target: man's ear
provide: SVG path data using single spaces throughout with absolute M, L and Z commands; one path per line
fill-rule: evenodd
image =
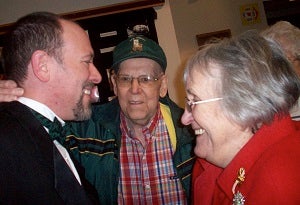
M 113 75 L 111 75 L 110 78 L 113 85 L 114 94 L 117 96 L 118 96 L 117 87 L 115 78 L 115 74 Z
M 33 72 L 36 77 L 41 81 L 45 82 L 49 81 L 50 77 L 50 72 L 47 66 L 48 66 L 48 62 L 49 58 L 48 54 L 44 51 L 40 50 L 37 50 L 32 54 L 30 62 L 31 63 Z
M 160 97 L 162 98 L 166 96 L 168 89 L 168 82 L 166 74 L 165 74 L 160 78 L 162 78 L 161 80 L 160 93 Z

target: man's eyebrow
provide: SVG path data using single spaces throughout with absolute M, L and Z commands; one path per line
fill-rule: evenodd
M 94 58 L 94 53 L 91 52 L 91 53 L 85 55 L 81 58 Z
M 85 55 L 81 57 L 81 60 L 88 60 L 86 59 L 90 60 L 94 59 L 94 54 L 92 53 Z

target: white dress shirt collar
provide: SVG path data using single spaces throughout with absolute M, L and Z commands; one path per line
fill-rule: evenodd
M 60 118 L 47 106 L 39 102 L 29 98 L 24 97 L 20 97 L 19 99 L 18 97 L 18 101 L 23 104 L 29 107 L 37 112 L 41 114 L 47 118 L 52 121 L 54 121 L 55 116 L 64 127 L 65 123 L 61 118 Z

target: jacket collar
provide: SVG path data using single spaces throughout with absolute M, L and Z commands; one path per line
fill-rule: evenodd
M 239 152 L 226 168 L 224 170 L 218 178 L 218 183 L 221 189 L 226 193 L 228 197 L 232 197 L 232 191 L 233 182 L 236 180 L 238 171 L 242 166 L 245 170 L 247 176 L 247 171 L 249 171 L 266 149 L 276 143 L 277 143 L 293 133 L 297 128 L 289 116 L 280 119 L 276 117 L 272 124 L 268 125 L 263 125 L 253 136 L 248 142 Z M 248 181 L 246 176 L 244 184 Z

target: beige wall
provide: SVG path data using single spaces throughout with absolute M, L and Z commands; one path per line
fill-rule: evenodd
M 182 72 L 186 61 L 198 48 L 196 40 L 196 35 L 225 29 L 230 29 L 233 35 L 235 35 L 249 29 L 264 29 L 267 25 L 262 3 L 260 0 L 255 1 L 251 0 L 165 0 L 165 4 L 161 7 L 156 7 L 158 18 L 156 21 L 156 25 L 159 42 L 165 51 L 168 61 L 167 73 L 169 80 L 169 94 L 171 98 L 181 106 L 184 107 L 184 99 L 185 95 L 182 80 Z M 58 13 L 64 13 L 96 7 L 110 5 L 117 3 L 127 2 L 130 0 L 102 0 L 98 1 L 94 0 L 33 0 L 29 1 L 19 0 L 0 0 L 0 25 L 16 21 L 19 17 L 33 11 L 38 11 L 43 10 Z M 261 22 L 253 25 L 242 25 L 239 8 L 243 4 L 258 3 Z

